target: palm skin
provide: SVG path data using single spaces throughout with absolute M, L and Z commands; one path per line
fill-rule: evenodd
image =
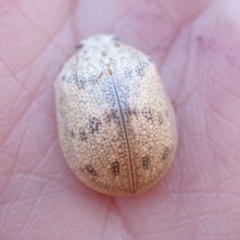
M 50 239 L 144 239 L 192 239 L 214 239 L 234 240 L 240 238 L 240 146 L 240 19 L 238 11 L 240 5 L 237 0 L 223 1 L 172 0 L 168 1 L 87 0 L 77 1 L 63 0 L 41 1 L 7 1 L 0 3 L 0 134 L 0 240 L 19 239 Z M 95 33 L 113 33 L 126 43 L 130 44 L 151 56 L 157 65 L 176 112 L 179 136 L 177 153 L 171 169 L 161 182 L 145 193 L 127 198 L 105 196 L 93 191 L 80 182 L 69 169 L 63 158 L 57 138 L 53 85 L 54 80 L 62 65 L 73 52 L 79 40 Z

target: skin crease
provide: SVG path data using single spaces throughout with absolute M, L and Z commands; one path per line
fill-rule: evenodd
M 234 240 L 240 238 L 240 164 L 239 160 L 240 152 L 239 144 L 240 140 L 240 19 L 238 11 L 240 4 L 238 0 L 227 1 L 165 0 L 147 1 L 108 0 L 76 1 L 64 0 L 40 1 L 9 1 L 0 2 L 0 175 L 0 240 L 18 239 L 22 240 L 35 239 L 138 239 L 208 239 Z M 175 110 L 177 118 L 179 139 L 175 160 L 169 172 L 155 187 L 140 195 L 126 198 L 106 196 L 89 189 L 76 178 L 64 161 L 57 139 L 53 83 L 63 63 L 74 51 L 78 41 L 96 33 L 113 33 L 125 42 L 150 55 L 158 67 Z

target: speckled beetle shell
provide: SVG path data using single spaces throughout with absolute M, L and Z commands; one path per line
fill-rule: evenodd
M 173 159 L 177 141 L 175 120 L 173 110 L 164 89 L 155 65 L 151 62 L 150 58 L 139 51 L 119 41 L 111 35 L 97 35 L 81 42 L 78 47 L 77 51 L 65 64 L 55 82 L 56 104 L 59 140 L 63 153 L 68 164 L 79 179 L 92 188 L 100 192 L 111 195 L 131 195 L 145 191 L 159 181 L 167 171 Z

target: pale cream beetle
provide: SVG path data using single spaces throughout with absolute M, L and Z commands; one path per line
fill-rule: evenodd
M 173 159 L 177 143 L 177 133 L 174 113 L 172 107 L 155 66 L 149 57 L 132 47 L 122 43 L 111 35 L 97 35 L 81 41 L 76 53 L 65 63 L 55 82 L 56 106 L 59 140 L 63 153 L 68 164 L 79 179 L 92 188 L 105 194 L 122 196 L 136 194 L 147 190 L 161 179 L 168 169 Z

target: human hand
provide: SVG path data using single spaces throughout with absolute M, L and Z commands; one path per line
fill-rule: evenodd
M 94 0 L 71 1 L 64 0 L 36 1 L 7 1 L 0 3 L 0 143 L 0 240 L 57 239 L 155 239 L 159 240 L 192 239 L 214 239 L 234 240 L 240 238 L 240 161 L 240 133 L 240 41 L 240 19 L 238 11 L 240 4 L 237 0 L 202 1 L 192 0 L 120 1 Z M 53 84 L 56 76 L 65 60 L 75 51 L 76 44 L 82 39 L 97 33 L 113 33 L 124 42 L 132 45 L 152 57 L 160 72 L 176 111 L 179 137 L 175 160 L 169 172 L 155 187 L 140 195 L 124 198 L 107 196 L 93 191 L 78 180 L 64 161 L 57 138 Z

